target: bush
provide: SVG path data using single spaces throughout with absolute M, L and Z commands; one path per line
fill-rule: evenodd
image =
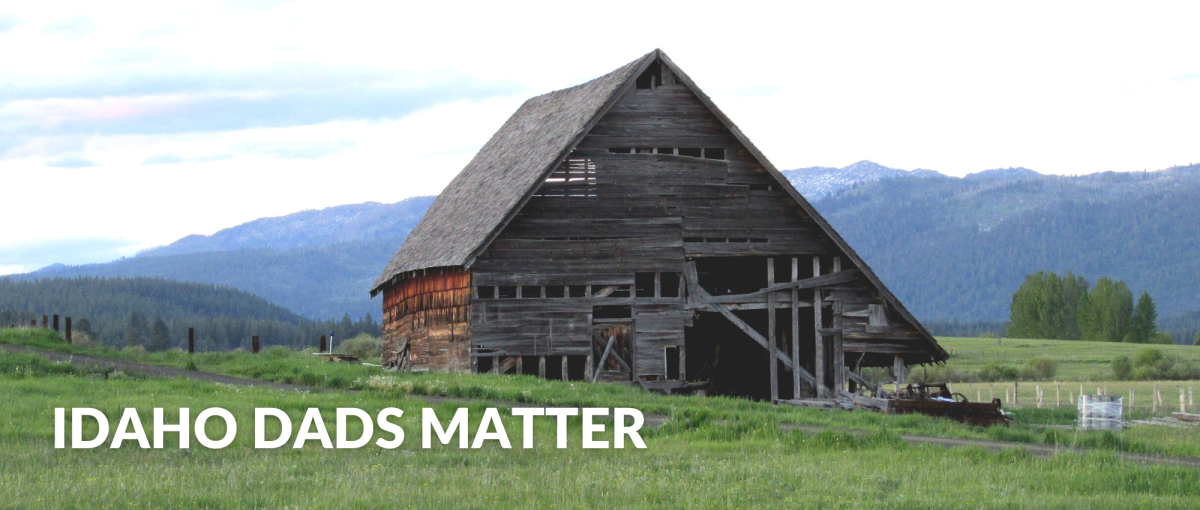
M 1025 379 L 1036 380 L 1049 380 L 1053 378 L 1057 370 L 1057 361 L 1049 358 L 1041 357 L 1035 357 L 1027 362 L 1023 374 Z
M 1165 354 L 1160 348 L 1148 347 L 1137 352 L 1132 360 L 1133 378 L 1139 380 L 1184 380 L 1200 378 L 1200 369 L 1193 364 L 1174 356 Z
M 1017 368 L 988 363 L 979 373 L 978 377 L 981 382 L 992 382 L 1016 380 L 1019 375 Z
M 353 355 L 362 359 L 377 358 L 381 356 L 381 341 L 378 339 L 367 334 L 363 333 L 353 338 L 341 342 L 336 349 L 338 353 Z
M 1119 380 L 1129 380 L 1133 378 L 1134 372 L 1134 368 L 1130 359 L 1125 356 L 1120 356 L 1112 360 L 1112 368 L 1115 378 Z
M 1133 359 L 1133 365 L 1136 367 L 1144 367 L 1153 366 L 1157 364 L 1165 358 L 1165 355 L 1161 349 L 1151 347 L 1149 348 L 1144 348 L 1138 351 Z

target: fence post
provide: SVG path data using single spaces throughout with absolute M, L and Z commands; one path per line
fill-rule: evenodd
M 53 328 L 56 333 L 60 332 L 60 327 L 59 316 L 58 314 L 54 314 L 52 320 L 52 324 Z
M 1186 413 L 1186 408 L 1185 391 L 1183 387 L 1180 387 L 1179 392 L 1180 413 Z
M 195 350 L 195 343 L 194 328 L 189 326 L 188 331 L 188 354 L 194 354 Z
M 65 317 L 65 339 L 68 344 L 72 344 L 72 338 L 73 334 L 72 329 L 72 317 Z
M 326 335 L 321 335 L 319 338 L 319 352 L 322 353 L 326 352 L 327 348 L 327 339 Z
M 1019 403 L 1019 397 L 1018 393 L 1019 389 L 1018 382 L 1014 380 L 1013 397 L 1013 406 L 1016 407 Z
M 257 354 L 260 348 L 259 339 L 259 335 L 253 335 L 252 338 L 252 353 Z
M 1061 407 L 1061 384 L 1058 382 L 1056 382 L 1056 407 Z

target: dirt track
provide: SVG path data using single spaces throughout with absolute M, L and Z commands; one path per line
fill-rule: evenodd
M 138 372 L 161 377 L 182 377 L 218 383 L 264 387 L 294 391 L 326 391 L 320 388 L 271 382 L 228 376 L 212 373 L 122 361 L 85 355 L 71 354 L 19 346 L 0 344 L 0 350 L 33 354 L 45 357 L 51 360 L 114 368 L 119 370 Z M 949 447 L 979 447 L 991 450 L 1022 449 L 1039 456 L 1050 456 L 1066 453 L 1086 454 L 1097 451 L 1090 449 L 1037 444 L 913 435 L 900 435 L 903 440 L 916 445 L 928 444 Z M 1200 468 L 1200 458 L 1180 457 L 1130 453 L 1115 453 L 1118 457 L 1128 461 L 1149 464 Z M 783 424 L 783 430 L 798 430 L 811 433 L 817 433 L 830 429 L 825 427 Z M 472 402 L 478 399 L 446 397 L 416 396 L 421 399 L 436 403 L 451 401 Z M 656 428 L 667 421 L 666 416 L 646 414 L 645 425 Z M 496 401 L 486 401 L 497 406 L 514 407 L 532 407 L 532 404 Z M 842 430 L 856 434 L 870 434 L 868 430 Z

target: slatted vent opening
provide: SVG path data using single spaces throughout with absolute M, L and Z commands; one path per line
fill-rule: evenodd
M 596 189 L 597 168 L 593 160 L 586 158 L 569 158 L 547 178 L 534 196 L 541 197 L 593 198 L 597 196 Z
M 658 147 L 609 147 L 608 152 L 614 154 L 658 154 L 673 155 L 707 159 L 722 160 L 726 160 L 726 150 L 723 148 L 680 148 Z

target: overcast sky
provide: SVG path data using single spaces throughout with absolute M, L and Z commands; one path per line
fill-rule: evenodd
M 227 3 L 9 2 L 0 5 L 0 213 L 0 273 L 32 270 L 52 262 L 77 263 L 105 261 L 193 233 L 206 234 L 256 218 L 363 201 L 394 202 L 415 195 L 436 194 L 525 98 L 590 80 L 659 47 L 683 68 L 780 168 L 843 166 L 865 159 L 896 168 L 926 168 L 957 176 L 992 168 L 1022 166 L 1053 175 L 1159 169 L 1200 160 L 1200 3 L 933 2 L 683 3 L 630 2 L 461 5 L 442 3 L 240 1 Z

